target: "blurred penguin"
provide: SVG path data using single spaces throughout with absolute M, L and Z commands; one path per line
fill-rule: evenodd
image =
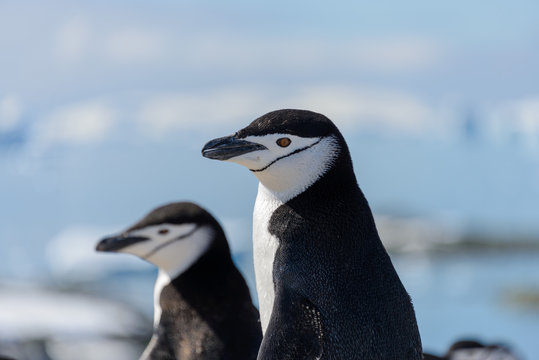
M 200 206 L 189 202 L 178 202 L 159 207 L 119 235 L 105 238 L 97 244 L 96 250 L 104 252 L 120 252 L 133 254 L 159 267 L 154 294 L 154 334 L 140 359 L 245 360 L 256 359 L 262 335 L 258 312 L 252 303 L 249 290 L 242 276 L 233 263 L 225 234 L 216 219 Z
M 452 345 L 445 355 L 441 357 L 427 354 L 424 355 L 424 360 L 517 360 L 520 359 L 507 348 L 501 345 L 484 345 L 476 341 L 471 340 L 457 341 Z

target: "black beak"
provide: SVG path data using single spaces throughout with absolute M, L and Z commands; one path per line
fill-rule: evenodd
M 103 252 L 113 252 L 133 244 L 144 241 L 149 239 L 147 237 L 137 236 L 121 235 L 117 235 L 119 236 L 108 237 L 101 240 L 96 246 L 96 251 Z
M 202 155 L 207 158 L 219 160 L 226 160 L 247 153 L 255 151 L 267 149 L 264 145 L 259 144 L 236 138 L 232 135 L 211 140 L 205 144 L 202 150 Z

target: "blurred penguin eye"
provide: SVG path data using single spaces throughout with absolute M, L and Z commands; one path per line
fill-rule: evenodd
M 168 233 L 170 231 L 167 229 L 161 229 L 157 232 L 161 235 L 164 235 Z
M 275 142 L 281 147 L 286 147 L 290 145 L 291 141 L 289 138 L 280 138 Z

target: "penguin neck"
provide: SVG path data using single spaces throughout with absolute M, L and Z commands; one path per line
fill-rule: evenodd
M 255 359 L 263 336 L 258 321 L 258 313 L 252 302 L 249 290 L 241 274 L 234 265 L 224 234 L 221 232 L 220 238 L 190 268 L 165 286 L 159 296 L 159 303 L 162 308 L 162 315 L 154 330 L 154 337 L 165 343 L 169 343 L 176 355 L 186 359 L 197 359 L 208 356 L 213 358 L 214 354 L 223 354 L 218 358 L 237 359 Z
M 186 270 L 174 278 L 171 278 L 167 272 L 160 269 L 155 286 L 154 299 L 154 325 L 158 326 L 163 312 L 180 312 L 184 311 L 196 314 L 201 317 L 206 318 L 212 317 L 213 312 L 218 312 L 211 307 L 219 306 L 215 299 L 222 299 L 223 293 L 223 287 L 228 286 L 223 280 L 231 270 L 230 269 L 233 265 L 229 250 L 226 244 L 218 244 L 217 240 L 203 255 Z M 177 306 L 178 301 L 183 302 L 186 306 Z
M 154 288 L 154 328 L 158 325 L 163 310 L 160 301 L 160 297 L 163 289 L 171 283 L 175 279 L 180 277 L 204 257 L 216 245 L 211 243 L 216 242 L 211 239 L 224 235 L 214 233 L 216 231 L 210 227 L 205 227 L 198 230 L 197 235 L 202 238 L 192 242 L 191 248 L 183 248 L 181 252 L 169 251 L 165 253 L 161 252 L 158 264 L 158 274 Z
M 380 242 L 373 216 L 367 200 L 358 185 L 349 153 L 347 148 L 343 148 L 342 154 L 336 160 L 331 168 L 322 177 L 303 192 L 295 197 L 289 200 L 286 205 L 301 216 L 310 219 L 317 219 L 324 216 L 329 211 L 337 212 L 343 214 L 354 214 L 352 218 L 344 218 L 340 221 L 350 221 L 351 223 L 362 224 L 358 227 L 362 230 L 362 236 L 365 241 L 361 246 L 368 246 Z
M 328 174 L 315 185 L 311 191 L 310 195 L 322 192 L 325 196 L 321 201 L 328 201 L 329 197 L 341 202 L 349 204 L 352 208 L 356 209 L 358 218 L 368 230 L 373 230 L 378 239 L 378 235 L 376 229 L 372 212 L 367 200 L 358 184 L 354 171 L 352 161 L 347 150 L 346 156 L 342 156 Z M 347 188 L 347 192 L 342 190 Z

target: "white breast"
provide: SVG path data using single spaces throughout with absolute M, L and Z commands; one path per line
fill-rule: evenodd
M 154 328 L 157 328 L 161 318 L 162 310 L 160 303 L 160 296 L 162 291 L 166 286 L 170 284 L 171 280 L 170 276 L 163 270 L 159 270 L 156 282 L 154 288 Z
M 272 150 L 273 157 L 265 160 L 266 170 L 253 172 L 260 182 L 253 217 L 253 240 L 254 264 L 262 329 L 265 333 L 271 317 L 274 301 L 273 265 L 276 252 L 279 245 L 279 239 L 269 233 L 268 226 L 272 215 L 277 208 L 304 191 L 328 171 L 340 152 L 338 140 L 334 135 L 322 138 L 303 138 L 291 136 L 284 134 L 271 134 L 271 136 L 257 137 L 249 137 L 245 139 L 261 143 Z M 296 150 L 306 148 L 296 153 L 293 149 L 286 148 L 289 153 L 285 157 L 281 152 L 275 153 L 275 139 L 281 136 L 291 137 L 296 145 Z M 253 159 L 242 159 L 238 162 L 249 167 Z
M 253 243 L 254 265 L 262 329 L 264 334 L 270 319 L 273 307 L 274 299 L 273 266 L 275 254 L 279 244 L 278 239 L 269 233 L 268 228 L 270 218 L 274 211 L 283 203 L 275 197 L 260 183 L 256 200 L 253 216 Z

